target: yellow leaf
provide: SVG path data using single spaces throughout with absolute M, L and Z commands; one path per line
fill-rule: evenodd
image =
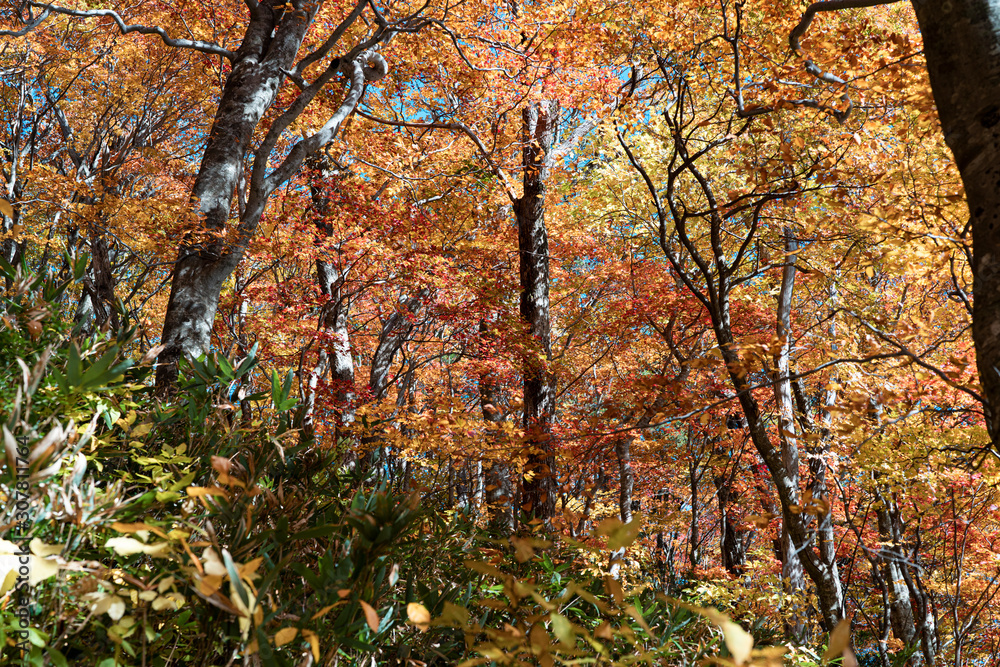
M 827 650 L 823 654 L 822 658 L 824 662 L 828 662 L 843 655 L 848 646 L 850 638 L 851 621 L 851 617 L 849 616 L 839 622 L 831 633 Z
M 641 524 L 640 518 L 637 516 L 627 524 L 623 524 L 618 518 L 611 518 L 601 521 L 597 528 L 598 535 L 608 535 L 607 549 L 613 550 L 630 546 L 638 536 Z
M 238 568 L 240 577 L 245 580 L 251 581 L 257 578 L 256 571 L 263 561 L 263 557 L 257 557 Z
M 6 200 L 0 198 L 0 213 L 2 213 L 9 218 L 13 218 L 13 208 L 11 204 Z
M 725 643 L 737 665 L 743 664 L 749 660 L 753 646 L 753 640 L 752 636 L 736 623 L 727 619 L 719 624 L 724 636 Z
M 359 600 L 359 602 L 365 615 L 366 621 L 369 627 L 373 632 L 377 632 L 380 622 L 380 620 L 374 608 L 368 603 L 363 600 Z
M 324 607 L 315 613 L 311 618 L 311 620 L 316 620 L 322 617 L 332 609 L 338 605 L 329 605 Z
M 57 574 L 59 569 L 58 563 L 53 559 L 35 557 L 31 559 L 31 568 L 29 576 L 29 584 L 33 586 L 44 580 Z
M 153 601 L 151 606 L 156 612 L 164 609 L 173 610 L 178 610 L 184 605 L 185 599 L 180 593 L 171 592 L 163 596 L 159 596 Z
M 40 557 L 52 556 L 61 554 L 63 550 L 63 545 L 48 545 L 36 537 L 31 540 L 29 544 L 30 549 L 33 554 Z
M 407 604 L 407 615 L 410 622 L 418 628 L 422 632 L 427 630 L 431 617 L 429 611 L 421 603 L 412 602 Z
M 224 497 L 228 497 L 228 493 L 223 489 L 219 487 L 201 487 L 191 486 L 186 489 L 188 495 L 193 498 L 209 495 L 216 495 Z
M 143 423 L 135 427 L 131 432 L 131 436 L 136 438 L 141 437 L 147 435 L 151 430 L 154 424 L 146 422 L 148 423 Z
M 287 627 L 280 630 L 275 634 L 274 639 L 275 646 L 278 647 L 282 646 L 293 640 L 298 633 L 298 629 L 293 627 Z
M 625 608 L 625 612 L 629 615 L 651 636 L 655 637 L 654 633 L 639 611 L 634 606 L 630 605 Z
M 105 547 L 113 549 L 119 555 L 126 556 L 143 553 L 156 557 L 166 557 L 170 549 L 170 544 L 165 542 L 153 544 L 145 544 L 133 538 L 127 537 L 110 538 L 105 544 Z
M 0 596 L 4 595 L 9 590 L 15 585 L 18 573 L 16 569 L 10 569 L 7 573 L 2 582 L 0 582 Z
M 314 660 L 317 662 L 320 660 L 320 656 L 318 636 L 312 630 L 303 630 L 302 635 L 310 644 Z
M 112 620 L 117 621 L 123 617 L 126 608 L 124 600 L 119 596 L 112 594 L 105 594 L 99 598 L 92 608 L 92 611 L 96 614 L 107 613 Z
M 198 588 L 201 593 L 207 597 L 211 597 L 214 593 L 218 591 L 221 586 L 223 581 L 223 577 L 219 575 L 212 575 L 210 574 L 203 577 L 198 580 Z

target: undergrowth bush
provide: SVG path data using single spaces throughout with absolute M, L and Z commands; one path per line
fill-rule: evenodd
M 292 379 L 272 374 L 264 384 L 253 353 L 234 361 L 214 354 L 182 365 L 178 393 L 162 401 L 151 390 L 151 356 L 134 362 L 130 331 L 81 336 L 61 308 L 67 288 L 81 277 L 87 259 L 67 258 L 68 276 L 30 276 L 25 269 L 0 266 L 11 287 L 4 301 L 0 331 L 0 368 L 8 380 L 0 390 L 6 459 L 0 482 L 7 517 L 0 536 L 0 661 L 61 666 L 271 665 L 690 664 L 701 659 L 775 661 L 782 650 L 771 647 L 750 654 L 750 636 L 721 614 L 664 598 L 648 586 L 632 586 L 594 572 L 586 556 L 595 547 L 526 536 L 500 539 L 483 534 L 459 512 L 421 505 L 418 493 L 394 495 L 338 469 L 325 450 L 303 439 Z M 18 580 L 24 560 L 28 562 L 27 580 Z M 266 391 L 246 394 L 254 384 L 268 386 Z

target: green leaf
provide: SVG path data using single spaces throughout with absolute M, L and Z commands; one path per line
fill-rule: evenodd
M 224 564 L 229 575 L 232 584 L 243 603 L 245 607 L 249 608 L 250 602 L 249 596 L 241 580 L 237 569 L 227 549 L 223 548 L 221 552 Z
M 28 629 L 28 638 L 30 643 L 38 647 L 44 647 L 49 639 L 48 635 L 34 628 L 30 627 Z
M 304 530 L 294 534 L 289 537 L 289 540 L 294 541 L 310 539 L 321 537 L 331 534 L 337 530 L 337 526 L 333 525 L 325 525 Z
M 49 660 L 54 667 L 68 667 L 68 662 L 64 655 L 56 649 L 50 648 L 47 653 Z
M 82 368 L 80 350 L 75 342 L 69 347 L 66 369 L 66 380 L 70 391 L 80 386 L 80 381 L 82 374 Z
M 576 640 L 576 632 L 572 623 L 564 616 L 556 612 L 552 612 L 549 616 L 552 626 L 553 633 L 566 648 L 574 647 Z

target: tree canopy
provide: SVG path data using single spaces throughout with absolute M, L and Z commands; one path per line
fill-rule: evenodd
M 0 229 L 2 413 L 6 456 L 0 476 L 0 656 L 32 665 L 667 664 L 991 665 L 1000 645 L 1000 360 L 1000 274 L 995 269 L 1000 55 L 994 3 L 873 0 L 494 3 L 398 0 L 69 1 L 60 4 L 20 0 L 0 15 Z

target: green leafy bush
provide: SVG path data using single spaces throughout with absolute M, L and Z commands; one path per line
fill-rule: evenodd
M 129 331 L 80 336 L 60 304 L 87 261 L 67 258 L 72 277 L 26 276 L 24 269 L 0 266 L 13 290 L 3 303 L 0 364 L 12 381 L 3 387 L 3 434 L 7 455 L 0 488 L 9 515 L 18 518 L 0 531 L 0 659 L 13 663 L 26 651 L 31 665 L 262 665 L 345 664 L 413 665 L 674 663 L 704 658 L 772 661 L 775 650 L 750 652 L 753 641 L 724 615 L 664 598 L 645 585 L 627 588 L 617 580 L 594 573 L 595 546 L 529 537 L 489 538 L 458 512 L 421 505 L 418 493 L 396 496 L 336 469 L 331 455 L 300 436 L 302 414 L 292 393 L 292 376 L 263 378 L 253 353 L 234 361 L 214 354 L 181 365 L 179 392 L 165 400 L 156 397 L 150 384 L 151 356 L 134 361 Z M 17 552 L 29 544 L 31 599 L 18 597 Z M 638 532 L 633 525 L 602 527 L 603 532 L 624 547 Z

